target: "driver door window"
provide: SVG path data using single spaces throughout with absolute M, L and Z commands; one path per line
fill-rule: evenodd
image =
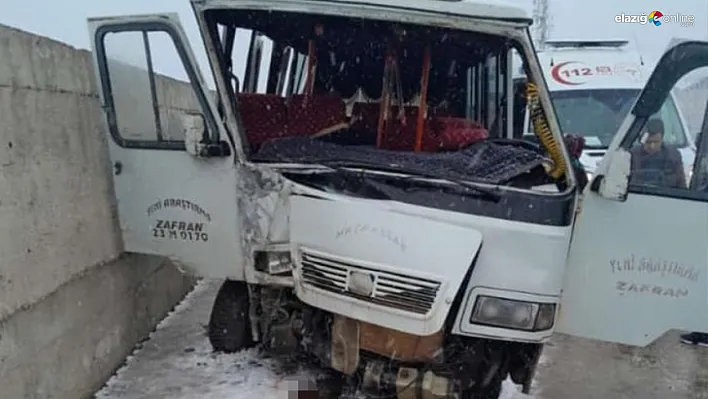
M 708 173 L 706 157 L 707 146 L 702 146 L 697 151 L 690 145 L 685 126 L 677 111 L 677 106 L 673 97 L 669 96 L 658 111 L 642 122 L 639 134 L 630 147 L 632 162 L 629 191 L 682 197 L 689 196 L 708 197 L 708 191 L 705 191 Z M 685 86 L 684 82 L 697 80 L 697 77 L 705 78 L 708 74 L 708 67 L 702 67 L 684 76 L 675 87 Z M 700 108 L 705 109 L 708 99 L 708 90 L 699 101 L 704 105 Z
M 690 115 L 691 118 L 702 121 L 694 139 L 696 144 L 696 156 L 691 174 L 690 185 L 690 190 L 699 193 L 703 193 L 708 197 L 708 90 L 701 90 L 700 94 L 696 93 L 694 100 L 700 104 L 703 104 L 703 115 Z M 708 78 L 708 67 L 703 69 L 704 74 L 698 82 L 698 85 L 704 84 Z M 699 107 L 690 107 L 695 109 Z
M 682 148 L 689 145 L 686 132 L 686 128 L 681 119 L 677 110 L 677 106 L 674 97 L 669 97 L 664 103 L 662 107 L 655 115 L 655 117 L 660 118 L 666 126 L 666 133 L 663 141 L 668 145 L 677 148 Z M 704 102 L 706 100 L 705 95 L 703 99 Z
M 105 33 L 101 44 L 105 55 L 105 67 L 107 71 L 106 106 L 109 113 L 109 128 L 112 136 L 121 146 L 162 149 L 184 149 L 184 129 L 180 115 L 186 112 L 202 113 L 202 108 L 194 87 L 173 39 L 167 31 L 118 31 Z

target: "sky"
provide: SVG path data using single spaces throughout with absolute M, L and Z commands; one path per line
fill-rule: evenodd
M 601 39 L 618 38 L 630 40 L 643 54 L 648 65 L 653 65 L 663 52 L 672 37 L 677 37 L 708 40 L 708 2 L 704 0 L 665 0 L 650 2 L 643 0 L 595 0 L 591 1 L 569 0 L 548 0 L 550 19 L 549 39 L 582 39 L 586 38 Z M 24 0 L 6 3 L 0 13 L 0 23 L 52 38 L 79 48 L 89 49 L 90 45 L 86 18 L 90 17 L 167 12 L 178 13 L 203 72 L 208 76 L 208 65 L 202 42 L 189 0 L 73 0 Z M 647 14 L 657 9 L 665 15 L 678 14 L 695 17 L 694 27 L 683 27 L 675 23 L 666 23 L 658 27 L 650 24 L 622 23 L 615 22 L 615 16 L 620 14 L 633 15 Z M 508 0 L 526 8 L 531 12 L 532 0 Z M 174 54 L 174 50 L 167 48 L 164 52 Z M 245 49 L 245 43 L 241 43 L 240 48 Z M 132 46 L 124 46 L 126 52 Z

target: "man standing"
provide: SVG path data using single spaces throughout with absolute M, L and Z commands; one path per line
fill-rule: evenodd
M 681 155 L 677 149 L 664 145 L 664 122 L 658 118 L 654 118 L 647 121 L 645 140 L 640 147 L 632 148 L 631 184 L 678 188 L 687 188 Z
M 564 140 L 571 157 L 571 163 L 578 185 L 579 191 L 582 193 L 588 182 L 587 174 L 580 160 L 585 143 L 585 139 L 583 136 L 576 134 L 565 134 Z

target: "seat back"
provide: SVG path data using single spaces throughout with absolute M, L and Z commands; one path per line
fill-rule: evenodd
M 479 123 L 470 119 L 454 117 L 438 116 L 432 119 L 432 134 L 425 136 L 423 144 L 424 151 L 432 152 L 443 151 L 454 151 L 471 145 L 478 141 L 483 140 L 489 137 L 488 131 Z
M 381 149 L 396 151 L 415 151 L 416 128 L 418 112 L 418 106 L 408 106 L 404 107 L 404 119 L 399 118 L 399 106 L 392 106 L 390 118 L 381 140 Z M 427 118 L 423 135 L 424 138 L 432 134 L 431 122 L 432 118 L 428 117 Z
M 241 119 L 249 143 L 254 150 L 258 148 L 265 142 L 272 139 L 287 136 L 287 111 L 284 98 L 274 94 L 242 93 L 238 93 L 237 97 Z
M 310 136 L 323 130 L 338 124 L 347 122 L 345 103 L 340 97 L 328 94 L 310 96 L 301 94 L 291 96 L 287 102 L 287 110 L 288 132 L 288 136 Z
M 378 122 L 380 111 L 380 104 L 376 103 L 364 103 L 358 102 L 353 105 L 351 120 L 351 129 L 357 131 L 371 132 L 375 134 L 378 126 Z

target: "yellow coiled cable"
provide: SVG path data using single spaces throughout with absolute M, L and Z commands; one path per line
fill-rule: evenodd
M 535 129 L 535 133 L 549 154 L 554 164 L 549 174 L 552 178 L 557 179 L 564 175 L 568 169 L 564 159 L 560 145 L 553 137 L 540 103 L 537 85 L 530 82 L 527 85 L 527 102 L 529 106 L 531 120 Z

